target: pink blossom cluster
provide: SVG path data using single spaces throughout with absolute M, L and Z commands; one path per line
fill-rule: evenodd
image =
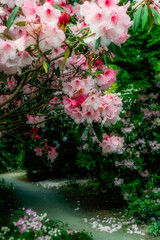
M 124 183 L 124 179 L 119 178 L 115 178 L 114 183 L 116 186 L 120 186 Z
M 129 6 L 129 2 L 127 5 L 119 6 L 117 5 L 119 1 L 117 0 L 99 0 L 95 1 L 90 1 L 92 2 L 85 1 L 81 6 L 80 10 L 80 14 L 85 17 L 85 23 L 89 25 L 91 32 L 92 33 L 96 34 L 91 37 L 94 42 L 96 39 L 101 38 L 101 46 L 106 47 L 107 46 L 112 42 L 120 46 L 123 43 L 127 40 L 129 36 L 128 33 L 128 29 L 132 24 L 131 20 L 130 22 L 130 18 L 126 13 L 127 9 Z
M 45 51 L 51 49 L 60 47 L 62 43 L 65 39 L 65 35 L 63 31 L 58 27 L 59 17 L 61 16 L 61 12 L 54 7 L 51 3 L 47 1 L 42 5 L 40 5 L 40 1 L 34 1 L 28 0 L 18 1 L 20 0 L 12 1 L 0 0 L 0 3 L 5 3 L 9 5 L 7 6 L 13 8 L 15 4 L 21 7 L 23 15 L 19 15 L 19 17 L 15 19 L 13 24 L 8 32 L 6 26 L 0 27 L 0 31 L 3 35 L 7 33 L 12 39 L 12 40 L 2 37 L 0 40 L 0 70 L 7 74 L 21 73 L 21 69 L 26 66 L 32 64 L 33 60 L 35 60 L 35 56 L 33 57 L 32 53 L 25 50 L 27 47 L 32 46 L 33 52 L 34 46 L 38 45 L 41 51 Z M 19 26 L 18 22 L 25 22 L 24 26 Z M 6 9 L 6 15 L 2 18 L 8 18 L 9 14 Z
M 120 166 L 124 166 L 132 170 L 137 168 L 136 167 L 134 164 L 134 161 L 132 159 L 126 160 L 127 159 L 123 160 L 120 162 L 116 161 L 115 164 L 116 167 Z
M 7 100 L 7 99 L 11 96 L 7 94 L 5 95 L 0 95 L 0 103 L 2 103 Z M 7 108 L 8 108 L 9 104 L 8 102 L 7 104 L 5 104 L 2 108 L 2 109 Z
M 40 157 L 43 155 L 41 154 L 47 155 L 47 159 L 51 161 L 52 164 L 56 158 L 57 158 L 58 154 L 56 151 L 56 148 L 58 147 L 51 147 L 46 145 L 48 144 L 45 144 L 45 146 L 41 148 L 39 147 L 34 148 L 35 155 Z
M 123 128 L 120 130 L 124 133 L 128 133 L 132 132 L 134 128 L 135 128 L 133 124 L 129 124 L 131 125 L 128 127 Z
M 43 224 L 42 224 L 41 220 L 47 216 L 44 216 L 43 218 L 37 215 L 33 210 L 29 209 L 28 208 L 25 212 L 25 214 L 23 218 L 21 216 L 17 222 L 14 222 L 14 226 L 18 227 L 21 234 L 25 232 L 29 232 L 32 228 L 33 231 L 40 231 L 41 228 Z
M 30 97 L 34 97 L 36 93 L 37 89 L 36 87 L 31 87 L 31 86 L 29 83 L 25 85 L 22 90 L 24 94 L 25 94 Z
M 56 108 L 55 107 L 55 105 L 59 105 L 60 107 L 61 103 L 61 102 L 59 98 L 57 97 L 53 97 L 50 101 L 49 107 L 52 109 Z
M 149 109 L 145 108 L 146 109 L 142 109 L 141 111 L 144 115 L 145 120 L 146 119 L 149 119 L 153 117 L 159 117 L 160 116 L 160 112 L 158 111 L 150 111 Z
M 96 81 L 98 80 L 93 79 L 90 77 L 86 78 L 88 79 L 83 79 L 77 78 L 73 80 L 70 82 L 64 82 L 63 85 L 63 92 L 69 96 L 69 97 L 65 96 L 63 99 L 64 108 L 66 113 L 77 123 L 79 123 L 86 122 L 90 124 L 94 121 L 95 122 L 102 122 L 103 125 L 108 126 L 112 124 L 116 123 L 119 118 L 119 114 L 121 110 L 122 104 L 121 99 L 114 94 L 107 95 L 107 94 L 103 95 L 102 92 L 98 91 L 96 88 Z
M 155 93 L 150 93 L 149 96 L 150 97 L 153 99 L 158 99 L 159 95 L 159 93 L 153 94 Z
M 28 124 L 30 124 L 36 126 L 38 128 L 44 128 L 45 124 L 44 120 L 45 122 L 45 116 L 41 115 L 37 115 L 35 116 L 27 114 L 27 119 L 29 119 L 25 122 Z
M 138 171 L 139 174 L 143 177 L 148 177 L 149 173 L 148 170 L 143 171 L 145 172 Z
M 118 153 L 118 154 L 122 153 L 124 149 L 123 148 L 124 139 L 123 137 L 113 136 L 108 136 L 107 134 L 103 134 L 103 140 L 101 145 L 102 149 L 102 153 L 105 155 L 107 155 L 113 153 Z
M 129 153 L 130 149 L 137 148 L 142 151 L 142 150 L 146 148 L 146 145 L 147 143 L 145 139 L 139 139 L 141 138 L 138 139 L 133 142 L 129 144 L 127 144 L 127 148 Z
M 154 118 L 153 124 L 156 125 L 160 125 L 160 118 L 156 118 L 155 120 Z
M 18 82 L 16 81 L 18 80 L 14 79 L 13 75 L 10 80 L 9 78 L 7 81 L 7 82 L 9 90 L 11 91 L 16 87 Z
M 159 143 L 156 141 L 149 141 L 149 146 L 151 147 L 152 151 L 156 151 L 160 149 L 160 143 Z

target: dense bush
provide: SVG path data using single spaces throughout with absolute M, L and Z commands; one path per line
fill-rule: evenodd
M 85 169 L 79 168 L 76 164 L 76 160 L 78 152 L 77 130 L 76 125 L 70 118 L 63 116 L 58 117 L 53 121 L 47 121 L 45 129 L 39 131 L 41 138 L 40 140 L 32 138 L 26 134 L 24 135 L 27 139 L 28 144 L 26 144 L 25 149 L 25 154 L 24 165 L 27 171 L 27 175 L 33 179 L 44 178 L 61 178 L 86 177 L 86 173 Z M 44 154 L 41 156 L 37 156 L 34 150 L 37 146 L 41 147 L 44 145 L 52 146 L 53 145 L 57 147 L 59 153 L 57 157 L 54 161 L 50 161 Z M 54 135 L 54 140 L 52 139 Z
M 8 186 L 6 184 L 4 180 L 1 180 L 0 183 L 0 197 L 1 195 L 0 202 L 0 214 L 1 212 L 0 219 L 0 227 L 4 225 L 4 224 L 8 224 L 10 219 L 11 219 L 11 215 L 12 211 L 17 209 L 19 205 L 19 202 L 16 193 L 15 194 L 13 186 L 12 184 Z
M 2 240 L 15 239 L 34 240 L 43 240 L 41 239 L 50 240 L 91 240 L 93 239 L 91 235 L 87 233 L 83 232 L 77 232 L 70 230 L 66 230 L 65 231 L 66 227 L 63 223 L 59 221 L 49 220 L 46 213 L 44 214 L 38 214 L 34 211 L 31 209 L 27 209 L 22 211 L 23 210 L 16 211 L 16 213 L 9 225 L 8 227 L 5 226 L 1 227 L 0 237 Z
M 148 227 L 149 232 L 152 236 L 156 236 L 154 237 L 160 236 L 160 222 L 158 222 L 153 224 L 149 226 Z
M 87 130 L 83 136 L 81 150 L 78 155 L 77 162 L 78 165 L 87 169 L 89 174 L 92 178 L 96 178 L 99 183 L 99 187 L 105 191 L 110 189 L 114 194 L 114 189 L 118 189 L 128 205 L 128 210 L 132 215 L 141 220 L 147 220 L 152 217 L 156 217 L 157 220 L 160 215 L 159 208 L 159 200 L 160 192 L 159 188 L 160 180 L 160 164 L 159 160 L 160 150 L 160 107 L 159 102 L 160 98 L 159 91 L 159 57 L 157 49 L 160 47 L 157 38 L 157 28 L 154 27 L 149 34 L 139 32 L 131 36 L 129 40 L 124 44 L 124 49 L 126 50 L 128 57 L 124 59 L 122 58 L 116 58 L 113 60 L 116 70 L 118 67 L 118 75 L 117 84 L 108 91 L 117 92 L 123 99 L 123 109 L 120 121 L 115 124 L 114 127 L 102 128 L 104 132 L 111 136 L 115 134 L 119 136 L 123 136 L 125 141 L 123 153 L 119 154 L 109 154 L 106 156 L 101 156 L 101 148 L 97 146 L 97 140 L 93 131 Z

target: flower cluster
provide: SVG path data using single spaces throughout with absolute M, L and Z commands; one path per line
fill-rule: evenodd
M 102 153 L 105 155 L 112 153 L 118 153 L 118 154 L 123 152 L 124 149 L 123 148 L 124 138 L 116 136 L 109 136 L 106 134 L 103 135 L 103 140 L 101 145 L 102 149 Z
M 12 220 L 10 223 L 10 228 L 5 226 L 2 226 L 0 230 L 0 239 L 5 240 L 12 240 L 16 239 L 18 240 L 23 239 L 21 240 L 30 239 L 40 240 L 67 239 L 81 239 L 81 233 L 84 239 L 86 235 L 86 239 L 92 239 L 92 237 L 89 237 L 90 235 L 84 232 L 80 232 L 68 229 L 68 230 L 63 229 L 64 225 L 63 222 L 53 220 L 49 220 L 47 217 L 47 213 L 42 214 L 38 214 L 34 211 L 31 209 L 26 209 L 26 211 L 23 207 L 22 211 L 20 210 L 19 209 L 20 216 L 17 220 L 13 222 Z
M 27 119 L 28 119 L 26 123 L 29 124 L 30 124 L 38 128 L 44 128 L 45 124 L 45 122 L 44 124 L 45 116 L 41 115 L 34 116 L 32 115 L 27 114 Z
M 93 122 L 97 122 L 101 123 L 101 121 L 104 126 L 108 126 L 116 123 L 119 118 L 119 114 L 121 110 L 122 104 L 121 99 L 114 94 L 107 95 L 107 94 L 103 95 L 101 92 L 96 89 L 96 83 L 100 84 L 99 83 L 101 77 L 99 74 L 97 79 L 93 79 L 89 77 L 86 79 L 81 79 L 77 78 L 69 82 L 63 82 L 63 91 L 70 97 L 64 96 L 63 100 L 65 112 L 77 123 L 86 122 L 90 124 Z M 113 77 L 113 68 L 111 71 L 110 68 L 108 74 L 103 75 L 104 80 L 106 77 L 106 82 L 110 81 Z M 110 75 L 111 72 L 111 77 Z M 114 77 L 115 79 L 115 74 Z
M 89 25 L 91 32 L 95 34 L 91 37 L 91 41 L 95 42 L 96 39 L 101 38 L 101 46 L 105 48 L 112 42 L 116 44 L 116 45 L 120 45 L 125 42 L 128 38 L 129 37 L 128 33 L 128 29 L 132 24 L 129 17 L 126 13 L 127 9 L 130 6 L 128 5 L 119 6 L 116 4 L 120 1 L 116 0 L 100 0 L 92 2 L 85 1 L 83 5 L 81 7 L 80 12 L 82 16 L 85 16 L 85 23 Z
M 1 33 L 4 34 L 6 33 L 13 37 L 11 39 L 7 39 L 3 38 L 0 39 L 1 46 L 0 47 L 0 70 L 7 74 L 21 73 L 21 69 L 28 65 L 31 65 L 34 60 L 33 54 L 35 46 L 38 45 L 40 51 L 45 51 L 51 49 L 60 47 L 62 43 L 65 39 L 65 35 L 63 31 L 58 27 L 59 19 L 61 12 L 55 8 L 48 1 L 41 5 L 39 1 L 32 1 L 28 0 L 20 1 L 9 1 L 1 0 L 0 2 L 8 5 L 8 7 L 13 8 L 15 5 L 21 7 L 22 11 L 24 15 L 20 15 L 19 17 L 15 19 L 14 23 L 7 33 L 7 27 L 1 27 Z M 3 7 L 4 13 L 3 18 L 8 18 L 10 13 L 7 8 Z M 26 47 L 33 46 L 30 52 L 26 51 Z M 24 22 L 24 26 L 20 24 L 18 22 Z
M 151 111 L 148 109 L 143 109 L 141 110 L 144 115 L 144 118 L 147 119 L 151 119 L 153 117 L 159 117 L 160 116 L 160 112 L 158 111 Z
M 45 143 L 44 147 L 41 148 L 39 147 L 34 148 L 35 155 L 41 157 L 43 153 L 45 156 L 47 153 L 47 159 L 52 161 L 50 162 L 53 163 L 56 158 L 57 158 L 58 154 L 56 151 L 56 148 L 58 147 L 52 147 L 47 145 L 46 142 Z
M 49 0 L 44 1 L 36 0 L 0 0 L 1 11 L 0 12 L 0 31 L 1 35 L 0 42 L 0 70 L 5 77 L 5 81 L 0 81 L 2 88 L 2 93 L 0 97 L 0 104 L 8 119 L 6 123 L 5 129 L 10 131 L 10 118 L 18 116 L 12 125 L 16 125 L 16 129 L 22 126 L 32 125 L 32 132 L 27 132 L 33 140 L 40 139 L 37 128 L 42 128 L 45 133 L 45 121 L 52 119 L 64 111 L 78 124 L 82 123 L 86 124 L 98 123 L 102 126 L 109 126 L 116 123 L 119 119 L 119 115 L 122 108 L 122 100 L 115 94 L 106 93 L 116 80 L 116 76 L 117 70 L 104 66 L 104 61 L 99 59 L 104 52 L 108 51 L 107 46 L 112 42 L 119 46 L 129 38 L 128 29 L 131 24 L 130 18 L 126 13 L 128 5 L 118 6 L 118 1 L 104 1 L 100 0 L 92 2 L 85 1 L 80 4 L 76 3 L 71 5 L 67 1 Z M 45 145 L 44 147 L 34 146 L 34 151 L 37 156 L 42 156 L 44 152 L 47 156 L 52 163 L 57 156 L 56 148 Z M 100 37 L 100 46 L 96 53 L 95 48 L 90 49 L 90 45 L 86 42 L 94 41 Z M 120 145 L 109 151 L 103 146 L 105 152 L 120 152 Z M 92 14 L 86 15 L 88 11 Z M 117 144 L 115 140 L 113 144 Z

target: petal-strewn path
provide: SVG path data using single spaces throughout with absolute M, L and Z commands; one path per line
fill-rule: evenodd
M 84 222 L 84 218 L 90 218 L 94 216 L 92 212 L 92 216 L 87 213 L 83 210 L 75 211 L 71 204 L 66 201 L 63 195 L 60 190 L 51 189 L 49 190 L 40 188 L 34 184 L 27 182 L 21 181 L 19 178 L 24 175 L 24 172 L 16 172 L 12 173 L 6 173 L 0 175 L 0 179 L 4 179 L 6 183 L 13 183 L 16 193 L 19 198 L 21 203 L 21 207 L 31 208 L 39 213 L 47 213 L 49 218 L 63 221 L 63 222 L 68 224 L 69 228 L 75 230 L 84 230 L 92 233 L 94 240 L 151 240 L 151 237 L 147 236 L 142 236 L 135 234 L 130 235 L 124 231 L 120 230 L 112 234 L 106 232 L 102 232 L 92 228 L 90 224 Z

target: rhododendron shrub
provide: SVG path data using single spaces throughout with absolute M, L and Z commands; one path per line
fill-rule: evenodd
M 95 131 L 99 136 L 100 141 L 102 141 L 102 133 L 98 134 L 101 128 L 97 126 L 105 127 L 115 124 L 118 119 L 122 106 L 121 99 L 114 94 L 104 94 L 116 80 L 116 71 L 106 65 L 98 56 L 102 54 L 107 54 L 109 44 L 113 43 L 119 46 L 129 38 L 128 29 L 132 23 L 126 12 L 129 5 L 119 6 L 114 1 L 109 3 L 101 1 L 93 2 L 76 3 L 72 5 L 64 1 L 58 2 L 54 1 L 26 0 L 21 1 L 17 0 L 8 1 L 1 0 L 0 23 L 0 31 L 1 35 L 0 42 L 0 55 L 1 87 L 0 104 L 2 113 L 1 120 L 1 135 L 4 136 L 20 128 L 22 132 L 26 129 L 27 134 L 33 140 L 39 141 L 40 145 L 35 146 L 34 151 L 37 156 L 45 155 L 52 163 L 57 156 L 56 146 L 47 146 L 38 132 L 38 128 L 45 129 L 45 122 L 49 119 L 54 119 L 56 115 L 65 113 L 70 116 L 73 120 L 83 128 L 86 124 L 94 126 Z M 92 40 L 95 46 L 90 45 Z M 86 17 L 87 11 L 91 13 Z M 98 37 L 101 40 L 97 43 Z
M 80 124 L 80 133 L 84 131 L 86 125 L 92 126 L 100 142 L 102 142 L 102 133 L 101 128 L 107 127 L 117 122 L 122 106 L 121 99 L 115 94 L 111 94 L 105 93 L 116 80 L 116 75 L 117 71 L 105 65 L 107 61 L 113 58 L 115 53 L 124 55 L 123 51 L 120 47 L 128 38 L 128 28 L 133 24 L 127 12 L 128 4 L 122 6 L 118 5 L 119 1 L 105 1 L 101 0 L 90 2 L 86 1 L 72 4 L 72 5 L 65 1 L 15 0 L 0 0 L 0 63 L 1 79 L 0 83 L 1 89 L 0 100 L 0 104 L 2 116 L 0 117 L 1 125 L 0 131 L 1 137 L 10 134 L 18 129 L 22 132 L 27 132 L 31 139 L 41 141 L 41 146 L 35 146 L 35 154 L 40 156 L 42 152 L 45 153 L 47 158 L 53 162 L 57 155 L 56 146 L 49 145 L 43 152 L 39 148 L 43 149 L 44 142 L 38 134 L 37 128 L 45 129 L 45 122 L 49 119 L 54 119 L 57 115 L 66 113 L 74 120 L 76 124 Z M 112 144 L 116 144 L 114 140 Z
M 128 94 L 125 100 L 123 100 L 124 105 L 120 120 L 113 126 L 112 125 L 107 128 L 107 134 L 103 134 L 103 139 L 102 143 L 99 142 L 94 132 L 90 130 L 87 131 L 83 134 L 77 160 L 77 165 L 86 169 L 91 177 L 96 178 L 97 191 L 112 195 L 119 193 L 127 204 L 128 215 L 134 216 L 140 220 L 146 221 L 152 217 L 159 218 L 160 214 L 159 210 L 157 208 L 160 202 L 159 200 L 160 192 L 159 186 L 160 182 L 160 165 L 159 161 L 160 147 L 160 121 L 159 116 L 160 112 L 159 99 L 160 97 L 158 88 L 156 92 L 150 92 L 150 93 L 140 90 L 137 96 L 137 101 L 135 101 L 135 95 L 132 96 L 132 92 L 129 88 Z M 145 211 L 140 211 L 143 207 Z M 126 96 L 126 92 L 122 93 Z M 128 105 L 132 106 L 128 109 Z M 98 141 L 99 147 L 97 144 Z

